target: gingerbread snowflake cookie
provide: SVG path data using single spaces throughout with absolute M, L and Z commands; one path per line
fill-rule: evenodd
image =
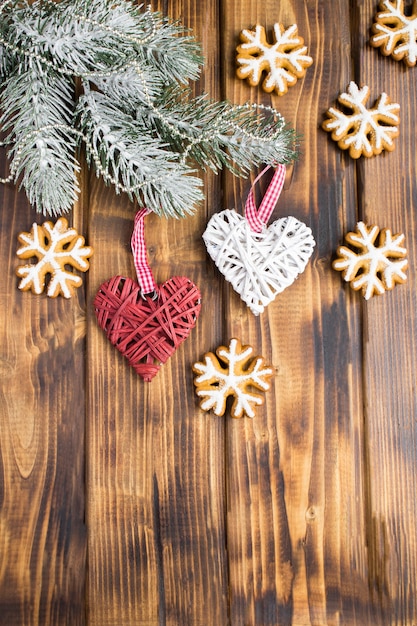
M 269 45 L 264 27 L 257 24 L 253 30 L 243 30 L 240 35 L 241 44 L 237 48 L 237 76 L 242 79 L 247 79 L 252 87 L 260 84 L 263 74 L 267 73 L 261 85 L 265 92 L 270 93 L 274 91 L 279 95 L 283 95 L 288 92 L 288 87 L 295 85 L 298 79 L 304 76 L 307 68 L 313 63 L 313 59 L 307 55 L 307 48 L 302 37 L 297 34 L 298 29 L 296 23 L 285 29 L 282 24 L 276 23 L 273 28 L 274 34 L 274 42 Z
M 406 272 L 408 265 L 406 257 L 407 251 L 403 246 L 404 234 L 392 234 L 389 229 L 380 230 L 376 225 L 367 226 L 362 222 L 358 222 L 356 231 L 347 233 L 345 238 L 354 250 L 346 246 L 339 247 L 337 251 L 338 258 L 333 261 L 333 268 L 342 272 L 345 281 L 349 282 L 352 289 L 360 291 L 366 300 L 376 294 L 381 295 L 387 290 L 393 289 L 395 285 L 404 283 L 407 279 Z
M 89 246 L 85 246 L 84 237 L 80 236 L 74 228 L 69 227 L 66 218 L 59 218 L 55 224 L 48 221 L 41 225 L 34 223 L 31 232 L 22 232 L 17 236 L 21 246 L 17 251 L 17 256 L 21 259 L 35 259 L 35 262 L 17 267 L 16 273 L 21 280 L 18 286 L 22 291 L 32 290 L 33 294 L 41 294 L 46 289 L 47 296 L 54 298 L 61 294 L 66 298 L 70 298 L 76 288 L 82 285 L 81 277 L 72 272 L 71 268 L 84 272 L 88 271 L 89 265 L 88 258 L 92 256 L 94 250 Z
M 225 413 L 227 400 L 229 396 L 234 398 L 231 410 L 232 417 L 239 418 L 246 416 L 253 418 L 255 414 L 255 407 L 263 404 L 265 398 L 255 390 L 264 392 L 270 389 L 270 380 L 273 375 L 273 369 L 265 365 L 263 356 L 253 356 L 254 352 L 253 348 L 248 345 L 243 346 L 238 339 L 232 338 L 228 347 L 222 346 L 216 349 L 216 354 L 209 352 L 204 355 L 204 362 L 198 362 L 193 365 L 193 370 L 197 375 L 194 380 L 197 395 L 200 399 L 200 407 L 205 411 L 213 410 L 216 416 L 221 416 Z
M 326 113 L 328 117 L 322 124 L 322 128 L 331 134 L 332 138 L 342 150 L 348 150 L 351 157 L 357 160 L 360 156 L 371 157 L 379 154 L 384 150 L 391 151 L 395 148 L 394 140 L 399 134 L 399 127 L 400 120 L 399 116 L 400 104 L 391 103 L 387 94 L 382 92 L 372 109 L 366 106 L 370 93 L 369 86 L 360 87 L 352 81 L 348 87 L 347 92 L 341 94 L 338 99 L 344 110 L 340 110 L 332 107 Z
M 380 48 L 383 55 L 389 56 L 398 61 L 403 60 L 406 65 L 410 67 L 415 66 L 417 59 L 417 2 L 414 0 L 411 11 L 408 15 L 404 10 L 404 4 L 403 0 L 382 0 L 379 4 L 379 12 L 376 14 L 372 28 L 372 35 L 370 41 L 371 46 Z

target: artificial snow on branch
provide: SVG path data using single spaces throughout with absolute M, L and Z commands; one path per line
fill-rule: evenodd
M 84 145 L 88 163 L 106 183 L 160 215 L 180 217 L 193 211 L 204 196 L 198 170 L 208 168 L 217 171 L 225 166 L 237 175 L 247 175 L 252 167 L 262 164 L 288 163 L 296 157 L 295 134 L 279 113 L 272 108 L 249 104 L 241 105 L 213 101 L 206 95 L 193 98 L 189 85 L 198 78 L 203 63 L 200 46 L 180 24 L 126 0 L 37 0 L 32 4 L 19 0 L 4 0 L 0 5 L 0 129 L 10 162 L 10 173 L 2 182 L 21 182 L 33 207 L 46 215 L 61 214 L 71 209 L 79 194 L 77 175 L 80 169 L 80 148 Z

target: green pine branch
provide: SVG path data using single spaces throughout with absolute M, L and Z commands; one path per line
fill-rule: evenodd
M 294 131 L 288 127 L 277 112 L 249 105 L 239 106 L 214 101 L 206 96 L 192 97 L 188 84 L 198 78 L 202 63 L 201 51 L 198 44 L 180 24 L 125 0 L 63 0 L 57 3 L 46 0 L 38 0 L 31 4 L 21 0 L 8 0 L 1 5 L 0 24 L 0 130 L 5 133 L 10 161 L 10 179 L 19 180 L 37 209 L 47 214 L 59 214 L 71 208 L 78 194 L 78 186 L 73 174 L 80 170 L 78 146 L 85 144 L 88 162 L 107 183 L 114 185 L 117 192 L 126 192 L 130 198 L 162 215 L 181 216 L 192 211 L 203 198 L 201 179 L 196 175 L 196 168 L 218 170 L 227 166 L 234 174 L 247 175 L 251 168 L 262 164 L 287 163 L 296 157 Z M 81 86 L 76 95 L 75 82 Z
M 80 169 L 75 157 L 77 143 L 76 138 L 71 131 L 71 121 L 73 117 L 74 92 L 72 82 L 61 76 L 46 74 L 39 70 L 35 61 L 29 60 L 27 67 L 9 76 L 2 93 L 2 106 L 3 114 L 0 118 L 0 127 L 7 133 L 4 142 L 9 148 L 10 166 L 16 180 L 21 176 L 21 184 L 26 190 L 30 202 L 45 214 L 52 215 L 70 211 L 80 191 L 75 173 Z
M 156 213 L 171 216 L 181 216 L 192 212 L 194 205 L 203 199 L 201 178 L 192 175 L 194 171 L 188 164 L 180 162 L 178 153 L 170 150 L 156 138 L 150 137 L 141 119 L 136 119 L 118 108 L 110 98 L 103 94 L 92 91 L 80 98 L 78 107 L 79 125 L 87 141 L 87 159 L 97 165 L 96 170 L 101 172 L 106 182 L 114 184 L 117 192 L 126 191 L 131 199 L 136 198 L 141 205 L 146 206 Z
M 189 89 L 177 89 L 163 92 L 161 101 L 146 109 L 146 105 L 135 113 L 140 117 L 150 120 L 162 141 L 166 142 L 175 150 L 186 153 L 203 169 L 209 168 L 215 171 L 226 167 L 237 175 L 246 175 L 254 166 L 272 162 L 288 163 L 296 158 L 295 143 L 295 132 L 287 126 L 283 118 L 266 110 L 258 110 L 248 105 L 238 106 L 225 102 L 215 102 L 205 95 L 191 99 Z

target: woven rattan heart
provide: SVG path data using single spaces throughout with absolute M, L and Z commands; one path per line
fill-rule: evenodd
M 161 364 L 166 362 L 188 335 L 195 324 L 200 311 L 200 293 L 197 287 L 186 277 L 173 277 L 157 287 L 157 297 L 142 296 L 139 285 L 131 279 L 116 276 L 101 285 L 94 301 L 94 305 L 99 325 L 106 333 L 109 340 L 127 359 L 129 363 L 145 381 L 150 382 L 157 373 Z
M 281 218 L 258 233 L 251 229 L 247 220 L 233 210 L 225 210 L 213 215 L 209 222 L 203 237 L 209 254 L 220 271 L 255 315 L 259 314 L 279 293 L 292 284 L 299 274 L 303 272 L 312 253 L 315 243 L 311 230 L 303 223 L 292 217 Z

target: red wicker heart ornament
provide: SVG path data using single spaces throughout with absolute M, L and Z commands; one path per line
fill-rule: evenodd
M 176 276 L 157 286 L 155 299 L 150 295 L 142 295 L 140 285 L 129 278 L 115 276 L 101 285 L 94 301 L 94 305 L 99 325 L 106 333 L 109 340 L 127 359 L 129 363 L 145 381 L 150 382 L 159 370 L 161 364 L 165 363 L 187 337 L 196 322 L 201 307 L 199 290 L 188 278 Z

